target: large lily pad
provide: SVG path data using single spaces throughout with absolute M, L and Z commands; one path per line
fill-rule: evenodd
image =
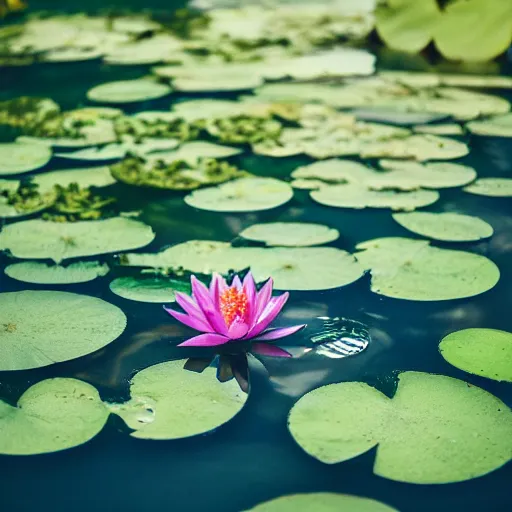
M 181 145 L 178 149 L 170 151 L 161 151 L 155 154 L 146 156 L 147 161 L 155 161 L 160 160 L 167 163 L 182 160 L 194 164 L 198 162 L 201 158 L 227 158 L 242 153 L 243 150 L 234 147 L 221 145 L 203 141 L 193 141 Z
M 479 135 L 503 137 L 512 137 L 512 113 L 492 117 L 488 119 L 479 121 L 472 121 L 466 124 L 466 127 L 471 133 Z
M 418 234 L 432 239 L 444 241 L 463 242 L 477 241 L 492 236 L 493 232 L 493 228 L 488 223 L 477 217 L 453 213 L 410 212 L 412 213 L 403 213 L 393 214 L 393 219 L 408 230 Z
M 117 181 L 111 175 L 109 167 L 104 166 L 98 167 L 82 168 L 72 169 L 68 169 L 38 174 L 32 178 L 33 183 L 36 183 L 41 191 L 52 189 L 56 184 L 64 188 L 74 183 L 83 188 L 92 186 L 97 187 L 105 187 L 113 184 Z
M 29 184 L 27 185 L 15 180 L 4 180 L 0 179 L 0 218 L 11 218 L 20 217 L 36 213 L 51 207 L 57 201 L 57 191 L 52 189 L 41 191 Z
M 75 262 L 65 267 L 58 265 L 49 265 L 45 263 L 37 262 L 26 262 L 16 263 L 9 265 L 5 268 L 5 274 L 14 279 L 24 282 L 39 284 L 67 284 L 88 282 L 105 275 L 109 272 L 109 268 L 107 264 L 100 264 L 98 261 Z
M 512 178 L 481 178 L 464 188 L 464 191 L 473 194 L 492 197 L 512 197 Z
M 25 173 L 42 167 L 48 163 L 51 158 L 52 154 L 51 150 L 43 145 L 32 143 L 13 142 L 15 143 L 0 143 L 0 175 L 8 175 Z
M 402 191 L 388 190 L 372 190 L 363 185 L 355 183 L 351 184 L 326 186 L 321 187 L 317 190 L 313 190 L 310 194 L 313 200 L 323 205 L 342 208 L 351 208 L 360 209 L 368 207 L 373 208 L 390 208 L 393 210 L 398 210 L 409 211 L 435 203 L 439 198 L 439 193 L 435 191 L 425 190 Z
M 201 373 L 184 370 L 184 360 L 166 362 L 152 366 L 136 374 L 131 381 L 130 393 L 132 401 L 111 406 L 111 411 L 123 418 L 129 427 L 135 430 L 131 436 L 144 439 L 178 439 L 205 433 L 217 428 L 228 421 L 240 411 L 246 402 L 247 396 L 233 380 L 221 384 L 215 377 L 215 369 L 210 367 Z M 150 420 L 139 421 L 135 412 L 141 410 L 141 404 L 145 404 L 154 412 Z
M 357 245 L 359 252 L 355 255 L 363 267 L 371 271 L 372 278 L 371 285 L 372 291 L 381 295 L 408 300 L 431 301 L 456 299 L 474 296 L 493 288 L 499 280 L 500 274 L 498 267 L 486 257 L 468 252 L 443 249 L 430 246 L 429 241 L 390 237 L 371 240 Z
M 404 372 L 399 375 L 398 389 L 391 400 L 376 389 L 362 382 L 347 382 L 325 386 L 309 393 L 299 400 L 290 413 L 289 428 L 294 438 L 306 452 L 325 463 L 336 463 L 355 457 L 377 446 L 374 473 L 380 476 L 402 482 L 421 484 L 437 484 L 463 481 L 486 474 L 500 467 L 512 458 L 512 411 L 500 400 L 484 390 L 454 378 L 417 372 Z
M 4 250 L 8 249 L 15 257 L 29 259 L 51 259 L 58 263 L 65 259 L 84 256 L 89 256 L 138 248 L 147 245 L 154 239 L 155 235 L 150 227 L 138 221 L 120 217 L 105 220 L 93 221 L 81 221 L 70 223 L 47 222 L 40 220 L 31 220 L 19 222 L 5 226 L 0 233 L 0 249 Z
M 126 318 L 123 312 L 115 306 L 95 297 L 64 292 L 50 291 L 20 291 L 0 294 L 0 371 L 37 368 L 80 357 L 96 351 L 113 341 L 125 330 Z
M 122 277 L 116 279 L 110 283 L 110 290 L 115 294 L 126 299 L 142 302 L 155 303 L 169 303 L 175 301 L 175 292 L 181 292 L 190 293 L 190 286 L 184 282 L 162 277 L 142 277 L 138 278 L 130 277 Z
M 494 380 L 512 382 L 512 334 L 507 332 L 493 329 L 477 328 L 470 328 L 451 333 L 442 340 L 439 346 L 439 350 L 443 358 L 454 366 L 467 372 Z
M 104 426 L 110 413 L 101 400 L 98 391 L 92 386 L 79 380 L 64 378 L 56 378 L 42 381 L 29 388 L 21 397 L 16 408 L 0 400 L 0 453 L 11 455 L 28 455 L 55 452 L 83 444 L 99 433 Z
M 349 495 L 324 492 L 326 493 L 319 493 L 296 494 L 284 496 L 262 503 L 251 509 L 245 512 L 310 512 L 314 510 L 316 512 L 397 512 L 395 509 L 381 502 L 372 499 Z
M 289 222 L 273 222 L 275 223 L 255 224 L 243 230 L 239 235 L 244 238 L 250 240 L 263 242 L 268 246 L 309 246 L 320 245 L 331 242 L 339 238 L 340 233 L 336 230 L 320 224 Z
M 265 210 L 275 208 L 288 202 L 293 196 L 293 190 L 286 182 L 271 178 L 242 178 L 218 186 L 195 191 L 185 197 L 185 202 L 190 206 L 204 210 L 222 212 L 245 212 Z
M 150 100 L 160 98 L 169 94 L 173 90 L 168 85 L 159 83 L 150 79 L 138 79 L 134 80 L 127 80 L 105 83 L 92 88 L 87 93 L 87 98 L 92 101 L 103 103 L 120 104 Z

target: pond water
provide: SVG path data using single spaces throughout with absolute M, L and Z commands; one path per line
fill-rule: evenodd
M 463 250 L 489 258 L 500 268 L 500 281 L 489 291 L 469 298 L 443 301 L 420 301 L 393 299 L 370 291 L 370 274 L 347 286 L 324 291 L 292 291 L 288 303 L 274 326 L 307 323 L 309 328 L 278 343 L 296 356 L 292 359 L 263 358 L 264 366 L 255 357 L 249 360 L 251 387 L 247 404 L 232 420 L 207 435 L 167 441 L 141 440 L 127 435 L 129 430 L 119 417 L 112 415 L 101 432 L 85 444 L 59 452 L 27 456 L 0 455 L 2 511 L 162 510 L 239 512 L 281 495 L 309 492 L 335 492 L 373 498 L 403 511 L 504 511 L 512 509 L 512 500 L 508 486 L 512 478 L 512 463 L 476 479 L 440 485 L 416 485 L 379 477 L 372 472 L 376 449 L 336 465 L 325 464 L 307 455 L 294 441 L 287 429 L 287 417 L 293 404 L 306 393 L 325 384 L 358 381 L 375 385 L 391 397 L 395 390 L 397 372 L 412 371 L 446 375 L 482 388 L 512 407 L 512 384 L 475 376 L 452 366 L 439 355 L 438 342 L 449 333 L 468 328 L 489 328 L 512 332 L 511 300 L 512 264 L 512 212 L 509 199 L 467 194 L 460 187 L 441 190 L 440 200 L 421 211 L 461 213 L 476 216 L 492 225 L 495 235 L 482 241 L 463 243 L 434 243 L 440 247 Z M 59 290 L 98 297 L 119 307 L 128 317 L 127 329 L 117 339 L 99 351 L 84 357 L 38 369 L 0 372 L 0 398 L 13 405 L 32 384 L 54 377 L 76 378 L 96 386 L 105 402 L 123 401 L 129 397 L 129 379 L 138 371 L 164 361 L 202 356 L 200 349 L 181 349 L 175 345 L 193 335 L 191 330 L 174 321 L 158 303 L 134 302 L 111 293 L 109 283 L 118 276 L 135 275 L 135 270 L 119 267 L 116 255 L 85 258 L 110 263 L 111 273 L 88 283 L 61 285 L 36 285 L 10 279 L 2 270 L 13 261 L 4 253 L 1 258 L 0 292 L 30 290 Z M 101 191 L 117 198 L 119 211 L 143 211 L 138 219 L 151 226 L 157 237 L 140 252 L 157 252 L 165 247 L 195 239 L 240 243 L 239 232 L 259 222 L 314 222 L 337 229 L 342 235 L 328 245 L 353 253 L 357 244 L 380 237 L 422 238 L 407 231 L 392 219 L 389 209 L 330 208 L 312 201 L 307 190 L 296 190 L 293 199 L 281 207 L 259 212 L 223 213 L 194 209 L 183 202 L 184 193 L 138 188 L 119 183 Z M 21 96 L 51 97 L 64 110 L 90 105 L 85 95 L 92 86 L 115 80 L 135 79 L 147 74 L 151 66 L 114 66 L 95 61 L 77 63 L 43 63 L 25 67 L 0 69 L 0 101 Z M 480 177 L 512 177 L 512 150 L 508 138 L 475 136 L 458 138 L 469 141 L 470 153 L 455 162 L 473 167 Z M 292 170 L 315 161 L 302 155 L 279 159 L 247 152 L 229 158 L 231 163 L 256 175 L 288 180 Z M 343 347 L 311 351 L 332 325 L 318 317 L 343 318 L 345 340 L 363 340 L 366 350 L 343 358 Z M 171 98 L 138 102 L 122 108 L 129 114 L 151 110 L 169 110 L 169 104 L 199 98 L 237 99 L 238 94 L 173 94 Z M 88 165 L 52 159 L 43 170 L 47 171 Z M 408 63 L 397 58 L 378 60 L 377 67 L 392 66 L 408 69 Z M 1 142 L 13 141 L 13 131 L 3 129 Z M 481 90 L 512 100 L 511 92 Z M 334 343 L 344 333 L 336 332 Z

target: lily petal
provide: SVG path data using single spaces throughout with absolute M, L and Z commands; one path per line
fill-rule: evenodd
M 257 292 L 253 276 L 252 276 L 251 272 L 248 272 L 244 279 L 242 286 L 244 291 L 247 298 L 247 304 L 248 308 L 245 316 L 245 320 L 249 327 L 252 327 L 255 318 L 256 308 L 256 302 Z
M 196 302 L 190 297 L 180 292 L 175 292 L 175 299 L 178 304 L 190 317 L 195 318 L 209 326 L 206 330 L 209 332 L 213 332 L 214 330 L 212 326 L 210 325 L 203 312 Z
M 191 279 L 193 295 L 198 305 L 204 314 L 206 319 L 212 327 L 214 331 L 225 336 L 228 336 L 228 329 L 220 310 L 215 308 L 209 292 L 205 285 L 192 276 Z
M 184 313 L 178 312 L 169 308 L 164 307 L 165 311 L 177 320 L 187 326 L 199 331 L 207 332 L 211 332 L 211 326 L 197 318 L 188 315 Z
M 231 287 L 233 287 L 239 290 L 242 288 L 242 283 L 238 275 L 235 275 L 232 282 Z
M 249 325 L 242 320 L 244 319 L 236 318 L 230 326 L 228 332 L 228 337 L 233 340 L 237 340 L 243 338 L 247 333 L 249 329 Z
M 304 328 L 307 324 L 298 325 L 289 327 L 272 329 L 268 330 L 262 334 L 258 336 L 255 340 L 260 341 L 266 341 L 279 339 L 293 334 L 299 331 Z
M 206 333 L 194 337 L 178 345 L 180 347 L 208 347 L 222 345 L 229 342 L 229 339 L 224 336 L 218 334 L 210 333 Z
M 275 346 L 265 343 L 254 343 L 252 346 L 251 352 L 262 355 L 266 356 L 279 357 L 293 357 L 290 353 L 279 347 Z
M 272 295 L 273 287 L 273 281 L 271 277 L 267 281 L 257 294 L 255 310 L 253 319 L 254 323 L 261 315 L 261 314 L 270 300 Z
M 214 273 L 211 281 L 209 291 L 214 305 L 218 310 L 220 303 L 220 296 L 228 287 L 226 282 L 224 278 L 218 273 Z
M 285 293 L 277 297 L 272 298 L 267 305 L 256 322 L 250 330 L 247 336 L 252 338 L 257 336 L 269 326 L 271 322 L 275 319 L 282 309 L 289 297 L 289 293 L 285 291 Z

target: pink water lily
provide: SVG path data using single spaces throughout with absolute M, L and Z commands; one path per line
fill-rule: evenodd
M 295 333 L 305 326 L 299 325 L 283 328 L 267 329 L 283 308 L 289 296 L 288 292 L 272 298 L 273 282 L 270 278 L 258 292 L 252 275 L 249 271 L 242 283 L 239 277 L 235 276 L 230 286 L 220 274 L 213 274 L 209 289 L 193 275 L 191 278 L 192 296 L 176 292 L 176 301 L 186 313 L 179 312 L 169 308 L 165 308 L 167 312 L 180 322 L 203 333 L 178 345 L 184 347 L 211 347 L 237 341 L 253 341 L 251 352 L 278 357 L 290 357 L 289 353 L 278 347 L 261 342 L 276 340 Z

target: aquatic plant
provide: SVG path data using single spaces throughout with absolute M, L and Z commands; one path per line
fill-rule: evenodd
M 287 292 L 277 297 L 272 297 L 273 282 L 271 277 L 258 292 L 253 277 L 249 271 L 242 283 L 237 275 L 230 286 L 220 274 L 213 274 L 209 289 L 194 276 L 191 277 L 192 297 L 181 293 L 176 293 L 176 300 L 186 313 L 165 308 L 167 312 L 177 320 L 186 325 L 203 333 L 180 344 L 179 346 L 208 347 L 217 346 L 236 341 L 269 341 L 279 339 L 298 332 L 305 325 L 299 325 L 275 329 L 266 329 L 281 311 L 289 296 Z M 283 357 L 290 356 L 285 350 L 265 344 L 255 343 L 252 347 L 253 352 Z

